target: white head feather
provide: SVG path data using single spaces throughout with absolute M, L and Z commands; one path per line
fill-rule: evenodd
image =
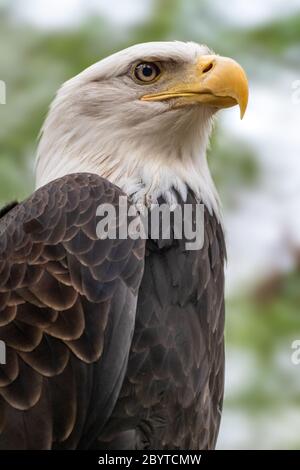
M 64 175 L 77 172 L 92 172 L 105 177 L 120 187 L 137 202 L 143 200 L 154 202 L 161 195 L 170 203 L 176 202 L 176 191 L 185 201 L 188 187 L 220 218 L 219 201 L 209 170 L 206 158 L 206 152 L 212 127 L 213 109 L 203 105 L 177 108 L 172 106 L 172 101 L 146 102 L 140 100 L 141 95 L 145 93 L 145 88 L 133 80 L 129 72 L 133 64 L 139 61 L 169 61 L 173 64 L 194 64 L 199 57 L 212 53 L 208 48 L 191 42 L 185 43 L 177 42 L 156 42 L 136 45 L 106 58 L 90 67 L 64 84 L 58 92 L 43 127 L 37 155 L 36 177 L 37 187 Z

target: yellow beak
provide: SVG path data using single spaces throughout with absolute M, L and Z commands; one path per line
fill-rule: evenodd
M 248 101 L 248 81 L 245 73 L 243 69 L 237 62 L 232 59 L 215 55 L 207 55 L 200 58 L 195 65 L 192 65 L 185 75 L 183 80 L 175 84 L 168 89 L 159 93 L 145 95 L 140 98 L 144 101 L 157 101 L 178 98 L 183 99 L 182 104 L 199 103 L 203 103 L 218 108 L 225 108 L 239 105 L 240 109 L 240 115 L 242 120 L 246 110 Z

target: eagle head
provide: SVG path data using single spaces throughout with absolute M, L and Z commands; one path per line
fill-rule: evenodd
M 161 196 L 170 204 L 176 203 L 178 196 L 184 201 L 189 189 L 212 210 L 218 215 L 219 209 L 218 197 L 207 166 L 206 153 L 214 115 L 219 109 L 239 105 L 242 118 L 247 107 L 248 95 L 248 85 L 245 73 L 239 64 L 233 60 L 216 55 L 205 46 L 190 42 L 154 42 L 139 44 L 114 54 L 91 66 L 64 84 L 58 92 L 42 129 L 37 158 L 36 178 L 38 186 L 70 173 L 89 172 L 101 175 L 119 186 L 135 200 L 147 204 L 155 202 Z

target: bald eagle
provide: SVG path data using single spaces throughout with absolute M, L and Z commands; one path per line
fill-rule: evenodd
M 248 86 L 244 71 L 234 60 L 214 55 L 207 47 L 190 42 L 154 42 L 134 46 L 101 60 L 64 84 L 57 93 L 43 127 L 37 154 L 35 192 L 23 202 L 9 206 L 0 216 L 0 339 L 6 346 L 6 365 L 0 365 L 0 449 L 212 449 L 216 444 L 222 408 L 224 376 L 224 267 L 225 250 L 219 200 L 207 165 L 206 152 L 216 110 L 238 104 L 243 115 L 247 106 Z M 173 230 L 168 238 L 99 238 L 96 234 L 96 214 L 98 205 L 107 203 L 117 206 L 120 195 L 126 194 L 130 206 L 161 204 L 173 205 L 204 204 L 204 239 L 202 248 L 195 251 L 186 249 L 185 239 L 175 238 Z M 118 217 L 115 225 L 124 223 Z

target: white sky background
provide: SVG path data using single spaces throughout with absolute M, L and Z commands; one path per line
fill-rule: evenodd
M 300 214 L 300 148 L 299 141 L 300 103 L 296 105 L 292 103 L 292 82 L 300 78 L 300 72 L 283 70 L 279 67 L 274 72 L 274 81 L 268 83 L 262 78 L 257 78 L 251 84 L 249 107 L 243 122 L 239 122 L 237 110 L 229 110 L 222 112 L 219 118 L 227 130 L 238 138 L 243 138 L 256 146 L 254 149 L 263 168 L 263 183 L 261 187 L 239 195 L 240 203 L 238 210 L 225 214 L 225 223 L 227 235 L 229 258 L 227 278 L 227 285 L 229 289 L 238 287 L 238 281 L 249 282 L 249 278 L 265 274 L 266 269 L 289 267 L 288 253 L 284 252 L 287 234 L 291 238 L 298 239 L 300 245 L 300 224 L 294 214 Z M 128 26 L 145 18 L 151 9 L 152 0 L 29 0 L 25 1 L 17 0 L 15 13 L 20 19 L 28 21 L 42 28 L 64 28 L 76 25 L 93 13 L 101 14 L 117 25 Z M 300 9 L 300 0 L 231 0 L 227 2 L 220 0 L 212 0 L 209 6 L 225 21 L 244 26 L 251 26 L 287 15 Z
M 212 0 L 210 4 L 211 8 L 213 9 L 226 20 L 230 22 L 235 23 L 240 26 L 251 26 L 266 22 L 276 18 L 282 18 L 283 16 L 291 14 L 291 12 L 299 10 L 300 6 L 300 0 L 231 0 L 227 1 L 221 0 Z
M 79 23 L 85 18 L 93 13 L 100 14 L 108 18 L 113 22 L 128 25 L 137 22 L 146 16 L 151 6 L 151 0 L 41 0 L 27 0 L 26 2 L 19 0 L 16 3 L 16 14 L 21 18 L 33 23 L 37 26 L 44 28 L 64 28 L 73 26 Z
M 233 212 L 225 214 L 225 223 L 227 234 L 229 255 L 228 272 L 229 287 L 236 284 L 238 279 L 247 280 L 250 276 L 258 278 L 270 273 L 273 269 L 285 270 L 290 267 L 292 262 L 288 248 L 289 244 L 300 247 L 300 140 L 299 132 L 300 112 L 300 103 L 293 102 L 293 94 L 292 83 L 300 77 L 300 72 L 283 70 L 274 68 L 273 74 L 276 79 L 270 83 L 259 81 L 252 85 L 249 107 L 242 123 L 237 120 L 231 111 L 221 116 L 222 122 L 228 132 L 232 132 L 238 139 L 243 138 L 251 144 L 255 143 L 255 152 L 262 170 L 262 179 L 260 185 L 253 190 L 240 194 L 239 208 Z
M 138 21 L 147 15 L 151 7 L 152 0 L 26 0 L 18 0 L 16 3 L 16 12 L 20 17 L 29 21 L 43 28 L 63 28 L 77 24 L 85 17 L 92 13 L 100 13 L 117 23 L 128 24 Z M 242 26 L 253 25 L 286 15 L 300 9 L 300 0 L 230 0 L 226 2 L 223 0 L 211 0 L 210 7 L 226 20 Z

